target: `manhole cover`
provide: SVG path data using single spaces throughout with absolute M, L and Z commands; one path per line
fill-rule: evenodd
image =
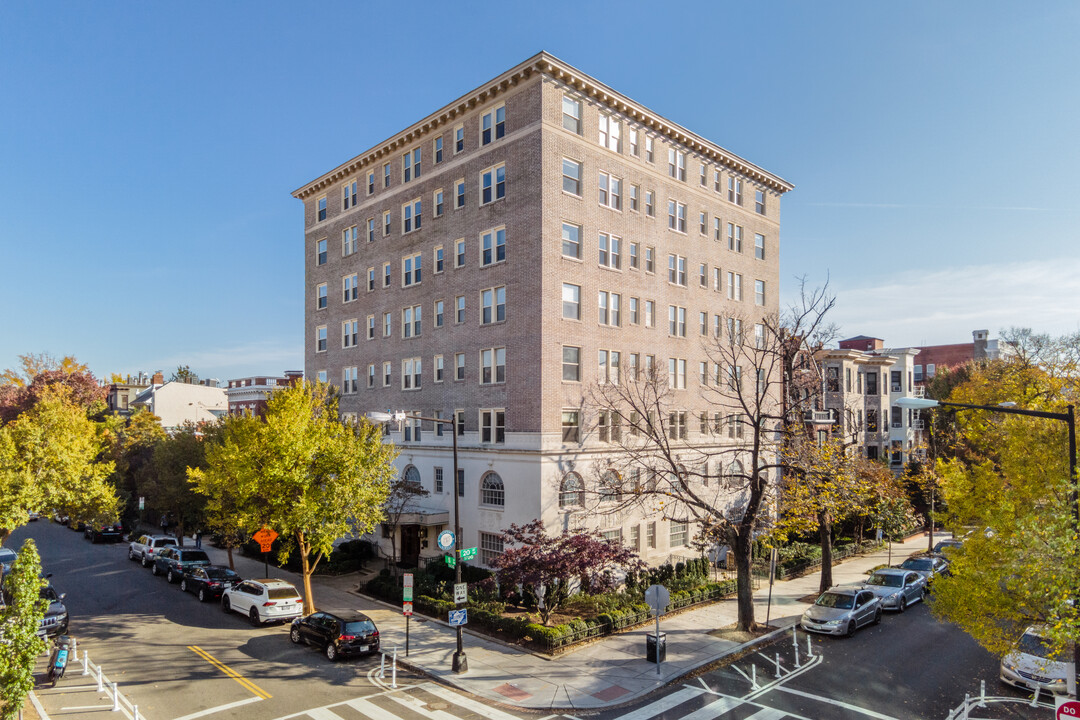
M 428 710 L 437 711 L 442 711 L 449 710 L 449 703 L 441 701 L 435 702 L 429 702 L 426 706 Z

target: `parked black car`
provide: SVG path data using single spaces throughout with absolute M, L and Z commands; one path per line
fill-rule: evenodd
M 50 582 L 40 589 L 40 598 L 48 601 L 49 605 L 39 627 L 38 634 L 47 637 L 52 637 L 68 633 L 69 617 L 64 601 L 66 593 L 58 594 Z M 10 591 L 5 583 L 0 592 L 0 604 L 10 604 L 12 600 Z M 53 575 L 49 573 L 42 578 L 46 580 Z
M 184 571 L 180 586 L 182 591 L 195 593 L 201 602 L 220 598 L 225 589 L 240 583 L 242 579 L 237 573 L 227 567 L 211 565 L 190 567 Z
M 184 572 L 190 568 L 197 566 L 203 566 L 212 565 L 208 555 L 202 549 L 172 547 L 164 547 L 154 557 L 154 564 L 151 571 L 155 575 L 165 574 L 168 582 L 172 583 L 180 580 Z
M 84 528 L 84 538 L 91 540 L 92 544 L 101 541 L 119 542 L 123 537 L 123 526 L 119 523 L 110 523 L 106 524 L 87 524 Z
M 290 638 L 293 643 L 302 642 L 320 647 L 331 662 L 343 656 L 373 654 L 379 651 L 379 633 L 373 621 L 366 615 L 356 611 L 346 610 L 332 612 L 320 611 L 294 620 L 290 630 Z

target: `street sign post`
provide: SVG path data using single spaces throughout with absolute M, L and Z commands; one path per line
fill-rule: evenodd
M 670 601 L 670 593 L 666 587 L 653 584 L 645 591 L 645 599 L 655 617 L 655 641 L 656 645 L 655 656 L 658 676 L 660 676 L 664 649 L 662 649 L 659 621 L 659 617 L 665 613 Z
M 454 586 L 454 604 L 461 604 L 467 602 L 467 583 L 456 583 Z
M 455 558 L 451 555 L 445 555 L 444 559 L 447 565 L 452 568 L 456 567 L 456 562 Z
M 477 550 L 476 546 L 471 548 L 465 548 L 460 551 L 460 556 L 462 561 L 466 561 L 474 559 L 477 555 Z
M 409 640 L 410 620 L 413 613 L 413 598 L 414 576 L 411 572 L 403 574 L 403 614 L 406 620 L 405 637 L 405 656 L 408 657 L 409 649 Z
M 264 556 L 264 572 L 266 577 L 269 577 L 267 553 L 271 550 L 273 541 L 278 537 L 278 533 L 269 527 L 264 526 L 260 530 L 253 534 L 252 539 L 260 544 L 260 548 Z
M 449 625 L 453 627 L 462 626 L 467 624 L 467 608 L 463 608 L 449 611 Z
M 403 615 L 407 618 L 412 616 L 413 612 L 413 603 L 410 601 L 404 601 L 403 604 Z

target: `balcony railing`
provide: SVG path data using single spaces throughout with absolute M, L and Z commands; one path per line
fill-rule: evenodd
M 827 410 L 822 411 L 812 410 L 807 410 L 804 414 L 804 422 L 816 424 L 832 424 L 834 421 L 831 413 Z
M 921 398 L 925 397 L 925 386 L 918 386 L 914 388 L 914 396 L 917 398 Z

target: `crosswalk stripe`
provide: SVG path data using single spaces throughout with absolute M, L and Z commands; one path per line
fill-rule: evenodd
M 679 691 L 671 694 L 627 714 L 619 716 L 619 720 L 647 720 L 700 695 L 705 691 L 691 687 L 687 687 Z
M 761 709 L 756 713 L 745 720 L 782 720 L 785 718 L 790 717 L 787 713 L 773 708 L 766 707 Z
M 432 710 L 427 708 L 426 703 L 418 698 L 406 695 L 394 694 L 384 696 L 412 711 L 432 720 L 461 720 L 460 718 L 451 713 L 441 710 Z
M 435 684 L 426 684 L 419 687 L 424 690 L 442 699 L 470 710 L 489 720 L 520 720 L 518 717 L 453 692 Z
M 336 714 L 328 708 L 322 707 L 309 710 L 304 714 L 306 714 L 315 720 L 343 720 L 340 716 Z
M 724 696 L 719 699 L 689 714 L 682 717 L 682 720 L 713 720 L 728 711 L 743 704 L 741 699 Z
M 373 703 L 364 698 L 357 698 L 344 703 L 361 713 L 365 717 L 371 720 L 402 720 L 400 716 Z M 322 718 L 316 717 L 316 720 L 333 720 L 333 718 Z M 315 715 L 314 712 L 309 711 L 309 715 Z

